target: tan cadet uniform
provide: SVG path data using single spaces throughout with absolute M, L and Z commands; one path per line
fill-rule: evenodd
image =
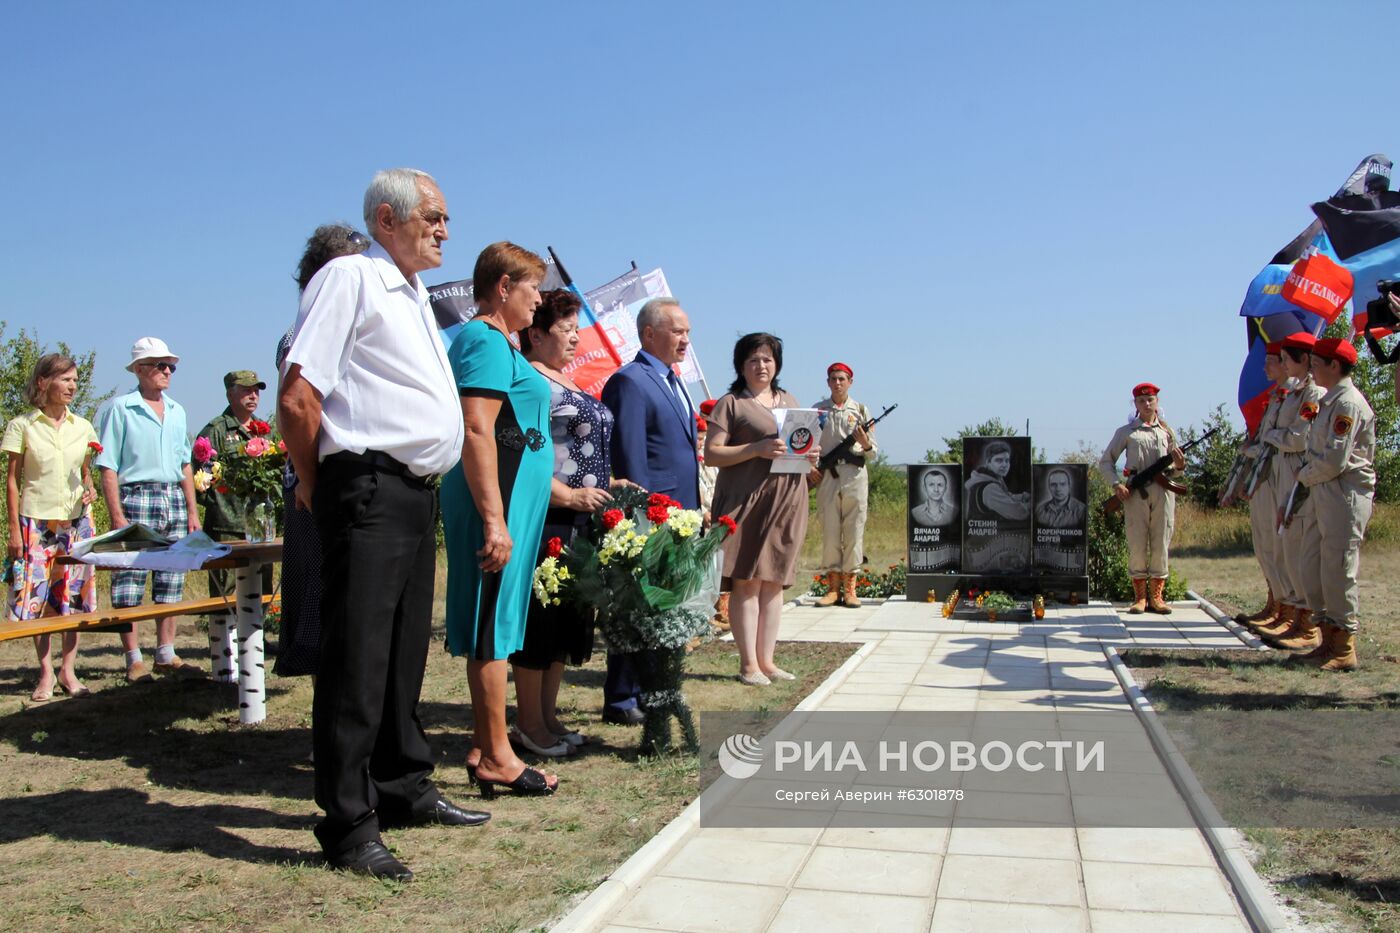
M 1312 417 L 1317 414 L 1324 391 L 1308 376 L 1296 383 L 1288 393 L 1277 414 L 1275 427 L 1261 434 L 1262 441 L 1278 449 L 1272 463 L 1272 486 L 1275 499 L 1271 523 L 1277 523 L 1277 509 L 1285 506 L 1302 464 Z M 1302 521 L 1294 521 L 1279 534 L 1276 528 L 1274 534 L 1280 545 L 1279 561 L 1281 589 L 1275 590 L 1277 601 L 1296 610 L 1307 607 L 1301 575 Z
M 1302 575 L 1307 603 L 1315 621 L 1326 627 L 1318 656 L 1324 661 L 1344 651 L 1352 656 L 1350 666 L 1355 667 L 1354 638 L 1358 625 L 1358 584 L 1359 548 L 1371 515 L 1375 483 L 1374 467 L 1375 416 L 1368 402 L 1347 376 L 1323 395 L 1319 411 L 1310 428 L 1304 464 L 1297 477 L 1311 492 L 1298 517 L 1302 519 Z
M 823 536 L 821 572 L 826 573 L 856 574 L 859 570 L 863 556 L 863 537 L 867 516 L 868 477 L 866 463 L 876 455 L 877 448 L 872 431 L 870 448 L 853 443 L 849 457 L 835 465 L 836 477 L 824 470 L 816 493 Z M 868 407 L 849 398 L 839 407 L 828 396 L 813 407 L 827 413 L 819 444 L 824 453 L 832 451 L 861 424 L 872 419 Z
M 1165 580 L 1168 575 L 1168 551 L 1174 525 L 1174 494 L 1155 482 L 1145 487 L 1146 499 L 1134 491 L 1123 504 L 1129 553 L 1129 572 L 1134 580 Z M 1118 472 L 1116 464 L 1119 457 L 1126 455 L 1125 468 L 1129 475 L 1145 469 L 1170 452 L 1175 443 L 1174 434 L 1166 423 L 1159 418 L 1155 424 L 1149 426 L 1135 416 L 1130 422 L 1116 431 L 1098 464 L 1101 473 L 1110 486 L 1126 482 L 1124 474 Z
M 1263 575 L 1277 604 L 1284 602 L 1283 596 L 1290 588 L 1282 567 L 1281 543 L 1277 531 L 1277 514 L 1276 489 L 1273 479 L 1275 466 L 1271 462 L 1266 473 L 1260 477 L 1249 503 L 1253 548 Z M 1267 443 L 1264 439 L 1267 433 L 1278 428 L 1280 414 L 1289 394 L 1285 389 L 1276 388 L 1271 393 L 1257 433 L 1259 439 L 1245 447 L 1244 455 L 1253 462 L 1265 454 Z

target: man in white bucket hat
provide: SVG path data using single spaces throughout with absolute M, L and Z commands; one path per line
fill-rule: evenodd
M 137 390 L 114 397 L 98 413 L 96 426 L 102 448 L 94 462 L 100 470 L 103 493 L 114 530 L 137 521 L 168 537 L 181 537 L 200 528 L 190 463 L 191 451 L 184 408 L 165 394 L 179 359 L 160 338 L 140 337 L 133 345 L 127 370 L 137 375 Z M 145 596 L 147 571 L 123 570 L 111 572 L 113 608 L 137 606 Z M 175 616 L 157 619 L 156 671 L 163 674 L 185 673 L 186 664 L 174 653 Z M 144 663 L 134 628 L 120 632 L 127 663 L 127 679 L 132 682 L 147 682 L 153 678 Z M 155 571 L 152 591 L 155 603 L 177 603 L 183 598 L 184 573 Z

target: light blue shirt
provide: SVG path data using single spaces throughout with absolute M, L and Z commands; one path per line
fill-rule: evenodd
M 98 437 L 104 450 L 94 460 L 95 466 L 116 471 L 121 484 L 144 482 L 177 483 L 183 479 L 183 467 L 192 459 L 185 410 L 167 394 L 163 396 L 165 412 L 164 421 L 159 419 L 137 390 L 112 399 L 99 410 L 96 421 Z

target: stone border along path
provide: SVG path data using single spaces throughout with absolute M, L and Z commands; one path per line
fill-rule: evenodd
M 1228 832 L 1222 856 L 1245 907 L 1201 831 L 1191 828 L 1117 828 L 960 825 L 956 813 L 951 828 L 700 828 L 698 799 L 552 928 L 561 933 L 639 933 L 643 931 L 714 931 L 720 933 L 799 931 L 993 931 L 1010 930 L 1166 933 L 1279 929 L 1280 912 Z M 1175 749 L 1163 749 L 1143 717 L 1151 708 L 1131 680 L 1121 684 L 1106 650 L 1136 647 L 1205 649 L 1249 646 L 1199 603 L 1175 603 L 1172 617 L 1120 615 L 1109 603 L 1049 607 L 1045 620 L 1018 624 L 944 620 L 937 605 L 893 599 L 854 610 L 801 605 L 785 610 L 783 640 L 864 642 L 859 651 L 798 707 L 803 710 L 966 711 L 1062 708 L 1138 710 L 1140 728 L 1159 753 L 1143 776 L 1174 791 L 1164 802 L 1200 813 L 1199 787 Z M 965 660 L 970 652 L 985 653 L 982 666 L 947 666 L 951 654 Z M 941 683 L 952 670 L 959 675 L 956 691 Z M 1067 783 L 1065 799 L 1072 810 L 1073 790 Z M 938 675 L 940 687 L 918 683 Z

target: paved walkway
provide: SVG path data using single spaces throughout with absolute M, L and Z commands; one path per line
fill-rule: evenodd
M 950 826 L 922 828 L 693 828 L 599 920 L 581 910 L 563 920 L 560 929 L 609 931 L 755 931 L 1061 931 L 1246 931 L 1250 928 L 1199 830 L 1184 828 L 1112 828 L 1034 825 L 1049 807 L 1069 815 L 1112 803 L 1113 786 L 1071 773 L 1060 795 L 979 792 L 955 809 Z M 952 711 L 1057 710 L 1057 716 L 1130 708 L 1101 646 L 1245 647 L 1201 610 L 1183 606 L 1169 619 L 1132 617 L 1130 626 L 1107 604 L 1055 608 L 1034 625 L 942 620 L 937 606 L 894 601 L 859 609 L 791 607 L 784 616 L 783 639 L 874 642 L 867 654 L 816 708 L 822 711 Z M 1178 826 L 1191 826 L 1181 799 L 1136 719 L 1123 719 L 1141 738 L 1142 753 L 1132 769 L 1159 791 L 1163 808 L 1182 808 Z

